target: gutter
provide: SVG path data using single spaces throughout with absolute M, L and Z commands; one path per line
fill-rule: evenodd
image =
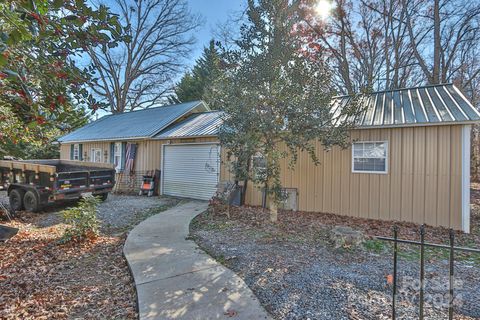
M 70 144 L 85 143 L 104 142 L 116 142 L 123 141 L 142 140 L 146 140 L 151 138 L 148 136 L 143 136 L 141 137 L 133 137 L 125 138 L 127 137 L 110 138 L 102 139 L 84 140 L 80 140 L 62 141 L 58 141 L 58 143 L 63 144 Z

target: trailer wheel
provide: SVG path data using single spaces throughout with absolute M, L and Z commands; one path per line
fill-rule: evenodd
M 23 199 L 24 195 L 24 191 L 20 189 L 14 189 L 10 191 L 9 198 L 9 204 L 12 211 L 22 211 L 24 208 L 24 204 Z
M 38 196 L 33 192 L 31 191 L 27 191 L 25 194 L 23 202 L 24 202 L 25 209 L 29 212 L 38 212 L 40 208 Z

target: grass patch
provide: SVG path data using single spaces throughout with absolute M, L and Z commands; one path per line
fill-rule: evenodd
M 420 251 L 420 246 L 400 246 L 399 244 L 398 256 L 408 261 L 419 261 L 421 256 Z M 432 261 L 442 259 L 448 259 L 448 250 L 444 249 L 437 248 L 425 247 L 424 251 L 425 261 Z
M 223 265 L 226 265 L 226 259 L 224 255 L 222 254 L 220 254 L 214 257 L 216 261 Z
M 387 249 L 385 242 L 381 240 L 375 239 L 369 239 L 364 242 L 363 245 L 366 250 L 378 254 L 385 252 Z
M 212 222 L 208 222 L 203 225 L 203 229 L 209 231 L 222 231 L 228 229 L 230 225 L 228 222 L 222 221 L 217 221 L 219 222 L 210 221 Z
M 449 249 L 443 248 L 439 248 L 425 247 L 424 256 L 425 254 L 425 261 L 430 261 L 449 260 L 450 254 Z M 399 245 L 398 256 L 408 261 L 420 261 L 420 246 L 412 246 L 408 247 L 403 245 Z M 455 251 L 455 262 L 464 262 L 476 264 L 480 264 L 480 254 L 469 253 L 457 251 Z

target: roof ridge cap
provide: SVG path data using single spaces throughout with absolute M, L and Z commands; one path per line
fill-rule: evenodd
M 165 108 L 173 107 L 177 107 L 183 105 L 192 103 L 196 102 L 195 106 L 204 101 L 202 100 L 193 100 L 195 101 L 184 102 L 176 104 L 172 104 L 160 106 L 156 106 L 148 108 L 139 109 L 125 112 L 117 113 L 112 113 L 105 115 L 108 116 L 114 116 L 127 115 L 133 113 L 141 112 L 144 111 L 148 111 Z

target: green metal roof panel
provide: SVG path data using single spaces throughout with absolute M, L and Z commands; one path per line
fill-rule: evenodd
M 476 122 L 480 122 L 480 114 L 461 92 L 452 84 L 442 84 L 429 86 L 369 93 L 365 98 L 360 100 L 365 110 L 361 113 L 356 120 L 356 126 L 365 128 L 368 127 L 387 127 L 421 125 L 437 125 L 455 123 Z M 334 98 L 341 101 L 352 101 L 348 95 Z M 339 110 L 332 110 L 333 114 Z
M 60 138 L 59 141 L 63 143 L 67 142 L 94 141 L 105 141 L 152 137 L 181 117 L 185 115 L 197 107 L 204 104 L 200 101 L 196 101 L 174 105 L 158 107 L 118 114 L 105 116 Z
M 214 136 L 218 134 L 219 128 L 223 122 L 222 117 L 224 113 L 219 111 L 211 111 L 213 112 L 196 113 L 191 115 L 185 120 L 170 126 L 154 137 L 156 138 L 161 139 L 188 137 Z

